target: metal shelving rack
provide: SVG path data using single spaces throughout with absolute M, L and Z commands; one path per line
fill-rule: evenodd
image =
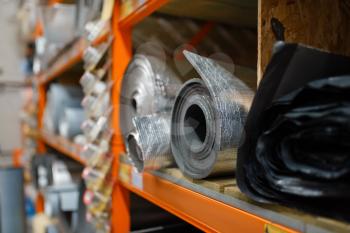
M 114 37 L 112 49 L 112 79 L 115 84 L 112 90 L 112 102 L 113 106 L 112 127 L 116 133 L 112 139 L 111 146 L 112 153 L 115 157 L 113 164 L 112 176 L 117 179 L 112 196 L 112 233 L 129 232 L 130 226 L 129 194 L 132 192 L 161 207 L 206 232 L 267 232 L 274 233 L 307 231 L 313 227 L 302 221 L 275 211 L 269 210 L 241 200 L 229 198 L 222 194 L 209 191 L 184 180 L 175 180 L 170 176 L 158 172 L 138 174 L 134 172 L 131 166 L 121 161 L 124 148 L 119 126 L 119 96 L 123 74 L 132 56 L 132 44 L 131 37 L 133 26 L 168 2 L 168 0 L 146 0 L 136 9 L 121 20 L 120 13 L 120 3 L 116 1 L 112 21 L 112 29 Z M 39 96 L 39 129 L 42 130 L 42 120 L 45 103 L 45 87 L 49 82 L 81 60 L 84 47 L 82 40 L 78 40 L 71 50 L 64 54 L 51 69 L 37 76 Z M 38 147 L 39 152 L 45 152 L 45 145 L 48 145 L 84 165 L 85 161 L 80 158 L 79 150 L 72 150 L 62 146 L 61 139 L 53 135 L 48 135 L 41 131 L 41 140 Z M 37 205 L 39 210 L 43 208 L 43 198 L 39 195 Z

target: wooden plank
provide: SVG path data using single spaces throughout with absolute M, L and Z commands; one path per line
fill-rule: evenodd
M 274 43 L 276 41 L 271 28 L 271 19 L 275 18 L 280 21 L 285 29 L 284 33 L 286 42 L 292 42 L 301 43 L 335 53 L 346 55 L 350 55 L 350 47 L 348 42 L 350 41 L 350 0 L 259 0 L 258 19 L 258 80 L 260 80 L 265 69 L 271 57 L 271 50 Z

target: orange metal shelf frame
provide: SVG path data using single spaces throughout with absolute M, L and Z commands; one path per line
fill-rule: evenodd
M 78 162 L 83 165 L 86 165 L 86 161 L 80 156 L 82 149 L 80 146 L 76 145 L 68 140 L 64 138 L 59 136 L 46 133 L 42 131 L 41 133 L 41 137 L 44 142 L 45 143 L 56 150 L 68 157 Z
M 123 185 L 129 190 L 148 200 L 188 222 L 206 232 L 265 232 L 266 227 L 277 229 L 279 233 L 295 233 L 298 232 L 255 215 L 249 213 L 186 188 L 147 172 L 142 174 L 132 171 L 132 167 L 127 164 L 122 164 L 120 171 L 120 176 Z
M 47 70 L 37 76 L 37 81 L 41 84 L 45 84 L 51 81 L 60 75 L 68 70 L 76 64 L 83 60 L 83 56 L 84 50 L 87 48 L 88 44 L 83 38 L 81 38 L 75 42 L 72 46 L 72 47 L 62 54 L 52 66 Z M 108 34 L 106 33 L 97 38 L 92 44 L 97 45 L 107 40 Z

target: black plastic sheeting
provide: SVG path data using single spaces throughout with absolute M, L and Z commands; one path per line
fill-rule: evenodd
M 284 44 L 280 42 L 275 46 L 275 52 L 266 70 L 255 97 L 245 125 L 245 131 L 246 137 L 238 151 L 237 169 L 236 173 L 238 186 L 243 192 L 256 201 L 268 203 L 275 202 L 283 204 L 316 214 L 327 216 L 350 221 L 350 58 L 325 52 L 296 44 Z

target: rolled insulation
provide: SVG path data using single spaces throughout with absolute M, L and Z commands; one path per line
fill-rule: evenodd
M 81 126 L 84 121 L 86 118 L 86 114 L 83 108 L 73 108 L 69 107 L 64 109 L 64 113 L 59 123 L 59 131 L 60 135 L 64 137 L 69 139 L 73 139 L 77 135 L 82 133 Z
M 186 57 L 200 75 L 202 79 L 193 79 L 186 82 L 178 93 L 172 113 L 171 136 L 171 148 L 176 162 L 179 167 L 187 176 L 198 179 L 204 178 L 210 175 L 215 175 L 233 172 L 235 167 L 236 149 L 239 144 L 243 130 L 244 123 L 253 97 L 253 92 L 241 81 L 213 60 L 185 51 L 184 53 Z
M 165 114 L 159 114 L 144 116 L 137 116 L 133 118 L 133 122 L 135 129 L 128 134 L 126 141 L 126 146 L 128 155 L 131 160 L 138 171 L 157 169 L 168 166 L 173 163 L 170 148 L 170 113 Z
M 122 133 L 125 140 L 129 133 L 133 128 L 132 120 L 134 116 L 141 116 L 156 113 L 170 111 L 177 91 L 180 86 L 180 82 L 176 75 L 166 66 L 165 62 L 153 56 L 148 56 L 139 54 L 134 56 L 124 76 L 122 85 L 120 105 L 120 124 Z

